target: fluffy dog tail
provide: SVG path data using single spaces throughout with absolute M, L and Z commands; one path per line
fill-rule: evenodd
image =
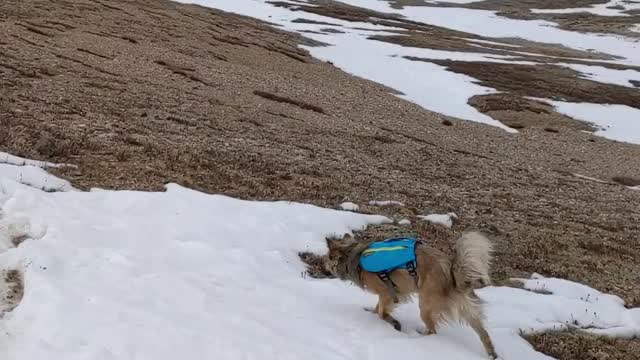
M 483 324 L 484 316 L 483 303 L 473 290 L 477 284 L 489 286 L 491 282 L 489 272 L 493 248 L 491 241 L 484 235 L 474 231 L 464 233 L 455 243 L 455 254 L 450 267 L 455 290 L 448 294 L 448 314 L 449 319 L 467 322 L 478 335 L 489 357 L 493 359 L 497 357 L 492 341 Z
M 455 253 L 451 268 L 453 277 L 455 281 L 455 287 L 459 290 L 466 290 L 471 289 L 479 283 L 484 286 L 491 284 L 489 272 L 492 256 L 493 246 L 491 242 L 486 236 L 479 232 L 473 231 L 464 233 L 456 242 L 455 247 Z

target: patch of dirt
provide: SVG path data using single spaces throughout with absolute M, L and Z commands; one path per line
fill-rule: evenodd
M 563 332 L 550 332 L 523 336 L 533 345 L 536 350 L 558 359 L 564 360 L 637 360 L 640 353 L 640 342 L 636 340 L 632 340 L 593 336 L 583 332 L 577 331 L 567 331 Z
M 517 129 L 531 129 L 542 130 L 548 133 L 558 133 L 561 131 L 594 131 L 595 129 L 586 122 L 578 121 L 555 112 L 550 105 L 533 100 L 527 99 L 521 96 L 508 93 L 493 94 L 474 96 L 469 100 L 469 104 L 473 106 L 481 112 L 486 114 L 508 126 Z
M 265 99 L 277 102 L 289 104 L 293 105 L 305 110 L 310 110 L 321 114 L 325 114 L 324 109 L 318 106 L 309 104 L 308 103 L 292 99 L 267 92 L 256 90 L 253 93 L 256 95 L 261 97 Z
M 2 318 L 4 314 L 11 311 L 16 308 L 22 299 L 24 294 L 24 285 L 22 275 L 18 270 L 7 270 L 9 271 L 2 270 L 2 280 L 3 283 L 0 287 L 0 294 L 4 295 L 0 301 L 0 318 Z
M 627 87 L 617 85 L 601 83 L 577 77 L 579 73 L 570 69 L 544 65 L 532 65 L 506 64 L 483 62 L 460 62 L 444 60 L 433 60 L 432 62 L 446 67 L 452 71 L 470 76 L 481 81 L 480 84 L 513 94 L 523 96 L 554 99 L 572 102 L 586 102 L 604 104 L 621 104 L 633 107 L 640 103 L 640 90 L 631 89 Z

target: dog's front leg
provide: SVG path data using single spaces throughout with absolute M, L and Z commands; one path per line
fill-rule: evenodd
M 387 296 L 379 296 L 379 300 L 376 309 L 379 317 L 393 326 L 396 331 L 401 331 L 401 326 L 400 322 L 393 318 L 390 314 L 393 308 L 394 303 L 392 298 L 390 298 Z

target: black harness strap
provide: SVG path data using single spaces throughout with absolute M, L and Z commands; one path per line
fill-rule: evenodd
M 407 269 L 409 273 L 414 279 L 416 287 L 417 288 L 418 288 L 419 278 L 418 279 L 417 268 L 417 255 L 414 255 L 414 261 L 410 262 L 410 264 L 407 264 Z M 426 243 L 422 240 L 416 240 L 414 247 L 414 254 L 415 252 L 419 246 L 424 244 Z
M 389 276 L 389 272 L 380 272 L 382 273 L 378 273 L 378 277 L 382 280 L 387 287 L 393 298 L 394 303 L 398 303 L 399 301 L 396 291 L 397 286 L 393 282 L 390 278 Z
M 414 260 L 415 261 L 411 261 L 405 265 L 409 274 L 413 277 L 417 287 L 418 282 L 418 278 L 416 270 L 416 261 Z

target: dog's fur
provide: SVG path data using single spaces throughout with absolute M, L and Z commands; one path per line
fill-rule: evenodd
M 396 286 L 396 294 L 400 302 L 406 302 L 412 294 L 418 293 L 419 299 L 420 315 L 426 326 L 426 334 L 435 334 L 437 325 L 445 321 L 458 321 L 468 323 L 478 335 L 488 355 L 492 358 L 497 358 L 493 344 L 483 325 L 483 314 L 482 303 L 475 293 L 474 288 L 475 284 L 490 285 L 489 268 L 491 259 L 492 245 L 489 239 L 479 232 L 466 232 L 456 241 L 454 259 L 449 259 L 444 253 L 423 243 L 416 243 L 417 281 L 404 269 L 396 269 L 388 275 Z M 340 279 L 351 281 L 361 288 L 378 295 L 379 299 L 375 309 L 366 309 L 378 314 L 381 318 L 391 324 L 397 330 L 401 329 L 400 323 L 390 315 L 395 305 L 393 294 L 377 274 L 364 271 L 359 267 L 359 259 L 361 252 L 370 244 L 358 242 L 347 234 L 343 239 L 328 239 L 329 254 L 325 266 L 327 270 Z

